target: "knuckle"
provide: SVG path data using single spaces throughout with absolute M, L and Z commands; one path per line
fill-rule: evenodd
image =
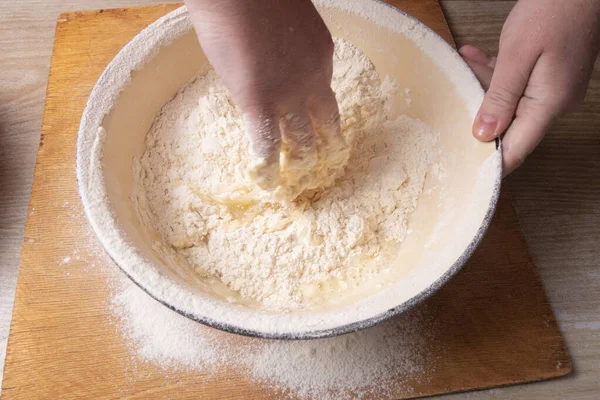
M 276 128 L 276 122 L 270 114 L 257 114 L 253 115 L 245 115 L 246 124 L 248 127 L 249 134 L 254 141 L 258 142 L 265 141 L 275 142 L 279 139 L 279 134 Z
M 308 131 L 312 129 L 311 121 L 309 117 L 304 115 L 300 115 L 292 113 L 290 113 L 283 117 L 285 121 L 289 128 L 295 131 Z
M 273 154 L 278 152 L 280 148 L 280 139 L 266 136 L 259 135 L 251 135 L 252 145 L 255 153 L 260 156 L 265 156 L 267 157 Z
M 496 107 L 503 108 L 514 108 L 518 100 L 518 96 L 514 94 L 511 90 L 501 87 L 499 88 L 490 89 L 486 95 L 486 99 L 488 103 Z

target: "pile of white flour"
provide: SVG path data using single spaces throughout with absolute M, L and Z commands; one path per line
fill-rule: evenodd
M 345 170 L 327 170 L 323 186 L 333 186 L 303 192 L 292 201 L 279 202 L 275 194 L 260 190 L 247 175 L 250 160 L 249 144 L 243 119 L 232 103 L 227 91 L 214 71 L 204 72 L 189 83 L 158 114 L 147 136 L 145 154 L 135 164 L 135 187 L 133 198 L 143 224 L 156 230 L 162 241 L 161 247 L 173 257 L 185 261 L 202 277 L 219 279 L 242 297 L 253 299 L 272 309 L 294 309 L 310 307 L 324 287 L 340 290 L 355 287 L 379 274 L 378 266 L 383 265 L 407 235 L 407 222 L 422 190 L 427 171 L 433 161 L 437 136 L 423 123 L 405 116 L 393 119 L 386 115 L 386 104 L 393 95 L 387 83 L 383 85 L 370 60 L 358 49 L 346 41 L 335 39 L 334 69 L 332 86 L 340 107 L 342 132 L 350 149 L 350 157 Z

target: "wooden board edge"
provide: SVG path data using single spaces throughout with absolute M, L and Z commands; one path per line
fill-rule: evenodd
M 445 14 L 444 15 L 443 9 L 439 0 L 433 0 L 435 1 L 437 5 L 436 9 L 437 9 L 442 20 L 444 25 L 445 25 L 449 35 L 449 38 L 444 40 L 447 40 L 450 45 L 456 50 L 457 50 L 457 48 L 453 33 L 448 23 L 448 21 Z
M 149 5 L 145 5 L 122 7 L 117 7 L 99 8 L 75 11 L 69 11 L 63 12 L 58 16 L 57 21 L 59 23 L 63 23 L 71 21 L 79 17 L 85 16 L 86 17 L 93 16 L 107 12 L 108 13 L 121 13 L 129 11 L 127 10 L 148 9 L 158 9 L 163 8 L 167 10 L 175 9 L 184 6 L 184 2 L 176 2 L 174 3 L 169 3 Z

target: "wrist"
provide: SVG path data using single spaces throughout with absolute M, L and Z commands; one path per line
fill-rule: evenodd
M 184 0 L 186 6 L 190 12 L 205 12 L 232 15 L 230 14 L 244 14 L 251 11 L 263 10 L 271 10 L 282 9 L 291 5 L 289 0 L 260 0 L 260 2 L 244 0 Z M 294 3 L 306 3 L 311 4 L 311 0 L 294 0 Z

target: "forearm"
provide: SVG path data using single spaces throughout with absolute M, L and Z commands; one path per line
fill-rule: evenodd
M 279 10 L 308 5 L 303 3 L 311 4 L 311 0 L 261 0 L 257 1 L 239 0 L 185 0 L 185 4 L 190 13 L 205 13 L 209 15 L 226 15 L 232 17 L 261 15 L 265 18 L 271 19 L 277 16 Z

